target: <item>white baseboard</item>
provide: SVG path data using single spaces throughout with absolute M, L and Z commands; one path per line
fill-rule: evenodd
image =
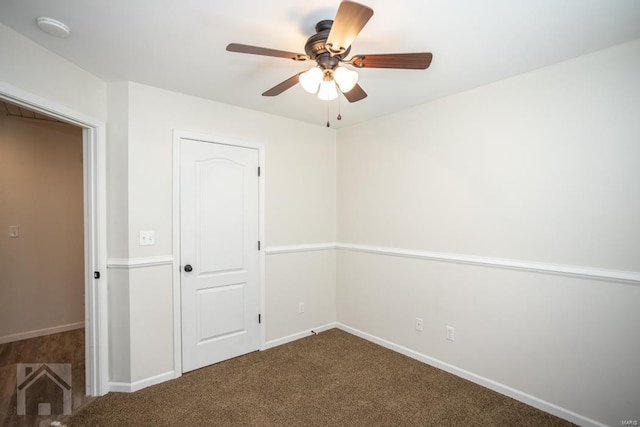
M 292 342 L 296 340 L 310 336 L 315 332 L 318 333 L 334 328 L 338 325 L 334 322 L 323 325 L 287 336 L 280 338 L 268 341 L 265 344 L 265 350 L 271 348 L 275 347 Z
M 600 427 L 606 427 L 606 425 L 594 420 L 528 394 L 492 380 L 473 373 L 439 360 L 386 340 L 340 323 L 336 322 L 335 326 L 339 329 L 374 343 L 450 373 L 522 402 L 546 412 L 574 423 L 581 426 Z
M 581 426 L 598 427 L 606 427 L 606 425 L 582 415 L 576 413 L 513 388 L 418 352 L 338 322 L 334 322 L 266 342 L 264 350 L 286 344 L 310 336 L 315 332 L 318 333 L 332 329 L 337 328 L 391 350 L 412 358 L 426 364 L 433 366 L 507 396 Z M 131 393 L 175 378 L 174 370 L 132 383 L 111 382 L 109 388 L 110 392 L 124 392 Z
M 109 392 L 119 392 L 130 393 L 135 392 L 144 388 L 164 382 L 175 378 L 174 371 L 170 371 L 168 372 L 151 377 L 131 383 L 115 382 L 111 382 L 109 385 Z
M 132 393 L 147 387 L 177 378 L 174 371 L 170 371 L 165 373 L 131 383 L 117 382 L 111 382 L 109 385 L 109 392 L 117 392 Z M 311 336 L 313 332 L 319 333 L 336 327 L 336 323 L 330 323 L 318 327 L 277 339 L 266 342 L 264 348 L 265 350 L 271 348 L 297 340 L 306 337 Z
M 23 332 L 15 334 L 0 337 L 0 344 L 23 340 L 52 334 L 64 332 L 72 330 L 84 328 L 85 324 L 84 321 L 69 324 L 52 327 L 36 330 Z

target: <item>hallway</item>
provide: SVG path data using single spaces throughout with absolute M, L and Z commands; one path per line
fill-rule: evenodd
M 71 331 L 3 344 L 0 344 L 0 426 L 32 426 L 49 425 L 51 421 L 65 418 L 60 415 L 37 416 L 37 411 L 32 410 L 33 406 L 27 402 L 26 409 L 26 415 L 17 415 L 17 376 L 18 364 L 24 363 L 33 364 L 39 363 L 50 364 L 71 364 L 71 407 L 73 413 L 92 399 L 85 395 L 85 329 L 77 329 Z M 29 400 L 38 403 L 48 403 L 56 398 L 50 395 L 51 387 L 44 387 L 45 392 L 27 394 Z M 52 403 L 50 412 L 56 412 Z

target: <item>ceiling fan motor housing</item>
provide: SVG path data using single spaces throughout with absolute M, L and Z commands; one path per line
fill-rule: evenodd
M 347 56 L 350 50 L 350 46 L 343 53 L 331 56 L 331 54 L 325 45 L 333 24 L 333 20 L 322 20 L 316 24 L 316 34 L 309 37 L 305 45 L 305 53 L 313 60 L 315 60 L 322 69 L 335 69 L 342 58 Z

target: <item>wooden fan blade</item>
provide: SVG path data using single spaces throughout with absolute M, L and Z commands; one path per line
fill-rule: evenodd
M 366 6 L 352 1 L 344 0 L 339 7 L 336 16 L 325 44 L 330 53 L 335 54 L 340 54 L 345 52 L 351 45 L 354 40 L 373 14 L 373 10 Z
M 404 53 L 402 54 L 386 54 L 356 55 L 348 62 L 352 65 L 359 68 L 385 68 L 408 69 L 426 69 L 429 67 L 432 60 L 432 53 Z
M 230 43 L 226 48 L 227 51 L 233 52 L 267 56 L 285 58 L 300 61 L 310 59 L 307 55 L 291 52 L 261 47 L 242 44 L 234 43 Z
M 290 88 L 296 85 L 299 81 L 299 75 L 302 73 L 299 73 L 282 82 L 270 89 L 264 92 L 261 96 L 276 96 L 280 94 Z
M 359 86 L 361 85 L 356 84 L 349 92 L 343 93 L 343 94 L 348 101 L 352 103 L 363 99 L 367 97 L 367 93 Z

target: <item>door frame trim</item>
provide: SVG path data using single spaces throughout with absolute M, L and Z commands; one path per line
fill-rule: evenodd
M 261 174 L 259 182 L 259 225 L 259 239 L 262 243 L 262 248 L 259 253 L 259 291 L 260 311 L 263 319 L 259 327 L 259 350 L 265 350 L 266 335 L 265 320 L 266 299 L 265 272 L 265 169 L 265 146 L 263 142 L 246 141 L 224 136 L 208 135 L 181 130 L 173 128 L 173 171 L 172 182 L 173 192 L 172 196 L 173 240 L 172 256 L 173 260 L 173 317 L 174 359 L 174 378 L 182 376 L 182 339 L 181 316 L 181 278 L 180 263 L 181 259 L 180 246 L 180 182 L 180 139 L 187 139 L 253 149 L 258 150 L 259 165 L 261 169 Z
M 106 190 L 106 125 L 104 121 L 84 114 L 47 99 L 0 81 L 0 98 L 75 126 L 82 128 L 83 150 L 84 248 L 85 336 L 85 359 L 86 393 L 91 396 L 100 396 L 109 392 L 109 356 L 107 296 L 108 271 L 107 267 Z M 94 271 L 99 271 L 101 275 L 100 279 L 94 279 Z

